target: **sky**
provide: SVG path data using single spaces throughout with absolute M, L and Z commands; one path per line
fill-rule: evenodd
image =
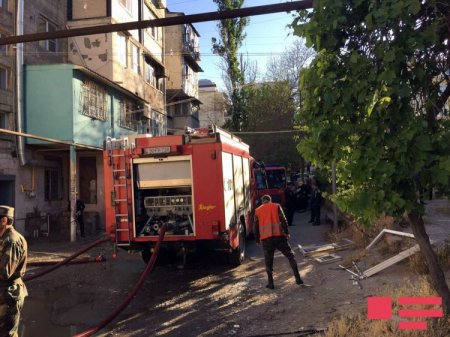
M 246 37 L 240 50 L 241 53 L 248 54 L 249 58 L 257 61 L 259 73 L 259 79 L 263 79 L 265 72 L 266 63 L 270 57 L 275 57 L 281 54 L 298 37 L 292 36 L 292 30 L 286 27 L 293 22 L 293 13 L 288 13 L 284 12 L 250 17 L 250 24 L 245 28 Z M 195 23 L 194 26 L 200 34 L 200 46 L 201 60 L 200 64 L 204 72 L 199 74 L 199 79 L 208 79 L 216 83 L 221 90 L 225 90 L 219 65 L 220 61 L 220 57 L 212 54 L 211 47 L 211 37 L 219 37 L 217 25 L 217 21 L 201 23 Z M 211 0 L 167 0 L 167 8 L 173 12 L 183 12 L 186 14 L 196 14 L 206 12 L 212 12 L 217 10 L 216 4 Z M 245 0 L 243 7 L 248 7 L 287 2 L 279 0 Z

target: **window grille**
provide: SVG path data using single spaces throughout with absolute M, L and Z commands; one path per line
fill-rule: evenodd
M 137 130 L 136 111 L 136 104 L 129 100 L 125 99 L 120 102 L 120 125 L 121 127 L 136 131 Z
M 105 89 L 96 83 L 91 81 L 84 81 L 83 86 L 82 98 L 81 107 L 81 113 L 89 117 L 101 120 L 106 120 L 108 116 L 107 110 L 107 97 Z

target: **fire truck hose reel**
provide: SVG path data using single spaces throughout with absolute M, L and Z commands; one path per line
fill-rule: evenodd
M 144 282 L 146 277 L 152 270 L 155 262 L 158 256 L 161 244 L 164 238 L 167 227 L 165 224 L 160 229 L 159 233 L 159 237 L 157 242 L 154 248 L 154 251 L 146 267 L 142 273 L 138 281 L 125 300 L 107 317 L 97 325 L 89 328 L 85 331 L 75 335 L 72 337 L 87 337 L 91 336 L 103 328 L 118 316 L 128 305 L 140 289 Z

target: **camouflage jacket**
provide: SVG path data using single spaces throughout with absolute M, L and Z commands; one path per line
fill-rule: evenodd
M 27 256 L 27 243 L 23 236 L 11 227 L 6 229 L 6 230 L 0 238 L 0 288 L 7 288 L 12 285 L 16 284 L 23 285 L 22 277 L 24 276 L 26 270 Z M 26 288 L 24 289 L 26 294 Z

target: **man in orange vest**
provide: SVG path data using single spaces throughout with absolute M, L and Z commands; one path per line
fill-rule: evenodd
M 270 195 L 264 195 L 262 198 L 262 205 L 256 209 L 255 224 L 254 232 L 257 245 L 262 241 L 265 260 L 266 270 L 268 278 L 268 284 L 265 286 L 270 289 L 274 289 L 273 274 L 273 262 L 275 249 L 278 249 L 283 255 L 287 257 L 294 274 L 297 284 L 304 287 L 310 287 L 310 285 L 304 283 L 300 276 L 294 254 L 288 242 L 289 236 L 287 220 L 280 205 L 276 203 L 272 203 Z

